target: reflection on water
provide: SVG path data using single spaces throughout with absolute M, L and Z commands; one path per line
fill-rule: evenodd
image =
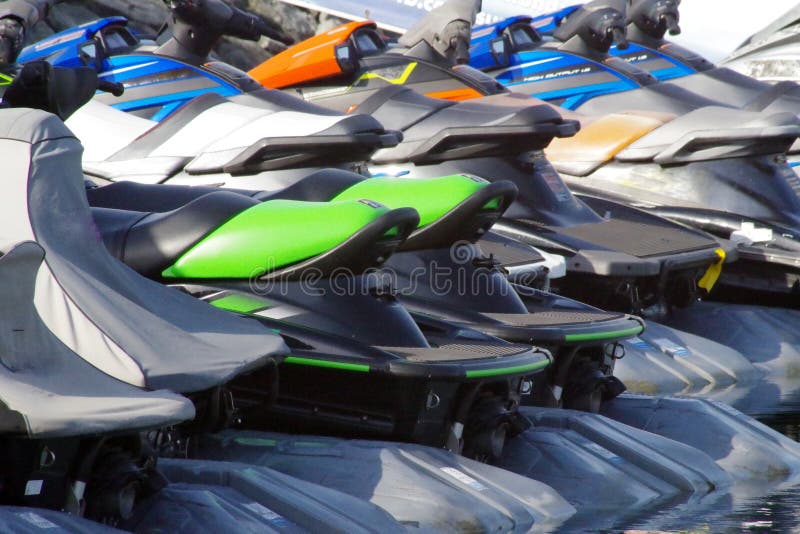
M 742 532 L 765 533 L 784 533 L 800 531 L 800 488 L 793 488 L 774 493 L 766 497 L 742 503 L 734 509 L 706 510 L 698 514 L 665 521 L 657 517 L 636 525 L 620 525 L 620 527 L 632 532 L 639 531 L 652 532 L 653 524 L 660 525 L 655 527 L 661 532 L 702 533 L 738 533 Z

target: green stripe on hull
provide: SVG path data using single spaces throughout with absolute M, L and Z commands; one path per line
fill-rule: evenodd
M 640 334 L 644 329 L 640 324 L 639 326 L 623 330 L 581 334 L 569 334 L 565 336 L 565 341 L 570 342 L 595 341 L 614 338 L 625 337 L 629 337 Z
M 284 363 L 317 367 L 335 369 L 356 372 L 369 372 L 370 368 L 369 365 L 338 362 L 290 356 L 284 360 Z
M 479 378 L 497 376 L 524 373 L 522 372 L 536 371 L 545 368 L 550 364 L 550 360 L 543 360 L 536 363 L 524 365 L 503 368 L 468 371 L 466 373 L 466 378 Z
M 231 294 L 218 299 L 211 301 L 210 304 L 218 308 L 239 313 L 251 313 L 269 307 L 269 305 L 263 300 L 245 295 Z

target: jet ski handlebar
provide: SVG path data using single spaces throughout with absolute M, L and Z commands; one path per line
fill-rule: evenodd
M 240 38 L 253 41 L 257 41 L 262 36 L 287 44 L 292 44 L 294 40 L 272 24 L 256 14 L 250 13 L 230 5 L 220 0 L 165 0 L 175 18 L 176 22 L 191 26 L 197 31 Z
M 607 52 L 615 41 L 619 49 L 626 49 L 628 45 L 626 30 L 625 3 L 612 0 L 596 1 L 585 5 L 569 15 L 553 33 L 555 38 L 565 43 L 577 37 L 589 48 L 603 53 Z
M 97 87 L 98 90 L 109 93 L 116 97 L 120 97 L 124 94 L 125 88 L 122 83 L 114 82 L 103 80 L 98 80 Z
M 13 64 L 23 47 L 26 29 L 32 26 L 40 20 L 47 16 L 50 8 L 61 0 L 7 0 L 0 3 L 0 64 Z
M 90 100 L 98 89 L 119 96 L 123 94 L 125 88 L 122 84 L 99 79 L 95 70 L 88 67 L 66 68 L 56 67 L 44 60 L 25 63 L 3 95 L 3 104 L 9 107 L 25 107 L 39 109 L 58 115 L 62 120 L 66 120 L 71 114 Z
M 661 40 L 668 31 L 670 35 L 677 35 L 681 33 L 679 22 L 679 8 L 680 0 L 632 0 L 628 12 L 628 22 L 633 24 L 641 31 L 648 35 Z

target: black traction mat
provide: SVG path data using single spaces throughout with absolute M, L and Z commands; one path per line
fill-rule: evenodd
M 554 311 L 550 310 L 524 314 L 486 313 L 484 315 L 501 322 L 514 326 L 552 326 L 572 324 L 584 324 L 623 318 L 624 314 L 601 312 L 603 311 L 584 310 Z
M 552 231 L 598 245 L 602 247 L 642 258 L 672 254 L 684 253 L 716 247 L 717 243 L 709 238 L 704 237 L 682 229 L 637 222 L 633 222 L 617 219 L 613 219 L 604 222 L 580 225 L 569 227 L 552 227 Z
M 534 249 L 525 245 L 512 245 L 487 239 L 481 239 L 478 244 L 484 253 L 493 255 L 493 257 L 503 265 L 510 265 L 529 264 L 543 262 L 544 258 Z

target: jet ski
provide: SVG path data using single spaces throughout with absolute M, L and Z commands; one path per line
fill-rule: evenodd
M 794 200 L 800 186 L 781 153 L 790 149 L 794 139 L 789 132 L 792 122 L 787 116 L 766 118 L 759 114 L 727 111 L 721 114 L 713 107 L 676 118 L 655 116 L 613 115 L 584 121 L 584 130 L 571 140 L 557 140 L 548 153 L 556 168 L 564 174 L 573 189 L 644 207 L 662 215 L 742 242 L 740 261 L 725 273 L 722 283 L 735 295 L 742 291 L 770 294 L 775 303 L 796 306 L 797 277 L 795 272 L 797 206 Z M 477 45 L 482 62 L 493 61 L 488 53 L 483 53 L 491 39 L 499 39 L 511 48 L 512 64 L 526 52 L 523 43 L 541 40 L 525 17 L 511 22 L 500 32 L 486 31 Z M 643 147 L 673 149 L 656 154 L 628 157 Z M 725 191 L 744 191 L 750 189 L 759 190 L 738 201 Z M 572 21 L 573 27 L 581 21 L 581 12 L 576 12 Z M 601 145 L 612 150 L 602 155 Z M 708 207 L 724 205 L 725 211 Z M 634 11 L 635 20 L 641 20 L 640 13 Z M 707 128 L 698 129 L 698 124 L 709 124 Z
M 75 336 L 87 345 L 75 350 L 69 346 L 71 339 L 62 337 L 48 325 L 34 300 L 34 292 L 39 293 L 52 275 L 44 261 L 44 248 L 35 241 L 20 234 L 21 241 L 14 241 L 11 232 L 6 232 L 0 266 L 3 276 L 5 306 L 2 321 L 8 336 L 4 336 L 2 376 L 2 428 L 0 432 L 0 448 L 6 460 L 0 470 L 3 486 L 0 496 L 2 503 L 68 511 L 100 520 L 124 517 L 137 500 L 158 489 L 160 480 L 154 469 L 153 455 L 142 442 L 138 432 L 174 425 L 192 418 L 195 412 L 188 400 L 166 390 L 150 391 L 123 382 L 99 370 L 92 362 L 91 337 L 80 332 Z M 30 123 L 6 132 L 3 140 L 4 150 L 30 150 L 32 138 L 21 139 Z M 4 118 L 42 120 L 26 110 L 2 111 Z M 46 302 L 38 304 L 45 311 Z
M 244 376 L 265 380 L 261 401 L 268 403 L 271 397 L 270 384 L 275 378 L 275 367 L 288 350 L 282 339 L 259 324 L 222 314 L 187 297 L 168 291 L 136 274 L 115 260 L 93 239 L 86 239 L 86 235 L 96 236 L 96 228 L 87 211 L 84 217 L 70 217 L 70 225 L 59 222 L 60 208 L 78 213 L 87 206 L 83 183 L 60 182 L 57 167 L 80 163 L 82 148 L 60 122 L 52 121 L 53 135 L 68 135 L 63 155 L 42 154 L 38 181 L 19 191 L 19 198 L 32 195 L 26 217 L 7 225 L 7 233 L 38 241 L 46 251 L 49 278 L 43 275 L 40 302 L 44 321 L 75 350 L 83 346 L 91 351 L 90 361 L 102 371 L 124 383 L 139 387 L 170 390 L 192 396 L 198 410 L 197 423 L 214 427 L 229 422 L 232 412 L 218 402 L 231 396 L 223 385 Z M 92 69 L 56 69 L 42 62 L 26 65 L 5 93 L 5 105 L 19 106 L 36 99 L 42 108 L 67 114 L 76 107 L 75 103 L 88 100 L 97 87 L 97 77 Z M 211 334 L 195 334 L 198 325 L 216 325 Z M 57 206 L 40 194 L 49 191 L 64 204 Z M 80 343 L 75 331 L 85 327 L 91 333 Z M 150 331 L 149 341 L 143 344 L 137 332 Z M 194 365 L 187 367 L 180 356 L 190 354 Z M 44 136 L 49 130 L 40 126 L 35 132 Z M 108 313 L 107 307 L 117 307 L 117 313 Z M 165 349 L 174 355 L 170 358 L 163 358 Z M 127 313 L 136 318 L 122 318 Z
M 674 36 L 680 33 L 679 0 L 636 0 L 629 3 L 623 14 L 627 25 L 624 46 L 612 45 L 609 51 L 611 55 L 618 57 L 649 73 L 659 81 L 668 81 L 673 85 L 701 95 L 708 96 L 725 105 L 750 110 L 762 110 L 770 112 L 789 112 L 795 114 L 800 107 L 800 87 L 795 84 L 783 84 L 776 86 L 749 77 L 725 67 L 718 67 L 704 58 L 664 38 L 667 32 Z M 585 16 L 578 5 L 551 15 L 531 20 L 532 27 L 538 27 L 542 18 L 552 19 L 547 28 L 557 28 L 565 18 Z M 605 63 L 616 68 L 617 62 Z
M 473 64 L 516 92 L 535 95 L 570 109 L 579 109 L 588 114 L 601 114 L 632 109 L 681 115 L 702 107 L 726 105 L 726 97 L 717 98 L 718 92 L 695 92 L 682 87 L 685 82 L 658 83 L 657 78 L 637 65 L 610 55 L 609 51 L 615 40 L 620 53 L 627 52 L 630 47 L 626 32 L 626 3 L 621 0 L 596 0 L 577 8 L 569 8 L 543 18 L 552 30 L 551 36 L 545 37 L 534 29 L 537 21 L 526 17 L 515 17 L 491 26 L 474 28 L 480 44 L 480 53 L 474 55 Z M 789 96 L 781 98 L 762 87 L 760 95 L 748 97 L 740 92 L 731 98 L 731 107 L 743 107 L 755 111 L 796 113 L 796 98 Z M 516 31 L 513 50 L 500 51 L 502 31 L 513 24 Z M 631 16 L 639 19 L 648 6 L 638 4 Z M 496 58 L 491 53 L 488 42 L 495 38 Z M 530 31 L 522 30 L 523 25 L 530 26 Z
M 724 60 L 720 64 L 753 78 L 780 85 L 786 86 L 785 82 L 796 82 L 800 80 L 794 58 L 796 54 L 792 51 L 795 47 L 798 20 L 800 12 L 796 6 L 783 14 L 774 21 L 748 38 Z

